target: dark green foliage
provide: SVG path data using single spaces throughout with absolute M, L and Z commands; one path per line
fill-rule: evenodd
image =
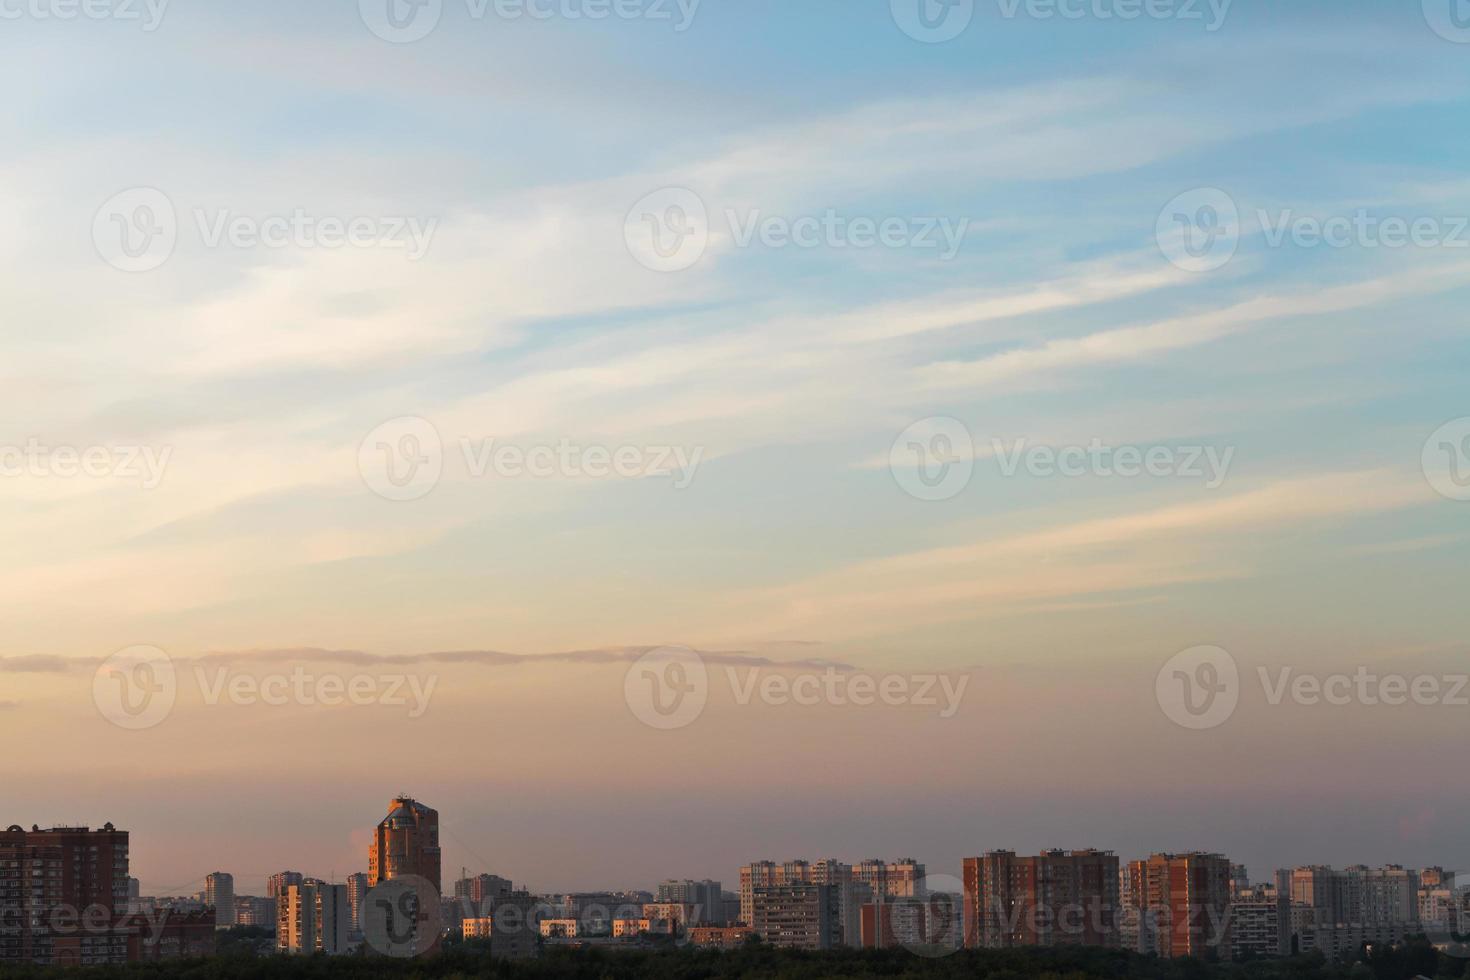
M 6 970 L 3 976 L 36 980 L 165 980 L 220 977 L 228 980 L 398 978 L 406 980 L 456 980 L 477 977 L 511 980 L 825 980 L 829 978 L 904 980 L 915 978 L 982 980 L 1410 980 L 1417 975 L 1453 980 L 1466 976 L 1465 961 L 1441 956 L 1423 940 L 1365 951 L 1358 963 L 1329 963 L 1317 955 L 1236 963 L 1209 963 L 1197 960 L 1164 960 L 1099 948 L 964 951 L 936 959 L 926 959 L 904 949 L 803 953 L 756 944 L 731 952 L 664 949 L 639 951 L 550 949 L 538 960 L 517 962 L 490 960 L 482 943 L 449 943 L 439 955 L 406 962 L 370 956 L 294 958 L 254 954 L 253 936 L 231 936 L 221 956 L 207 960 L 101 968 L 69 969 L 32 967 Z

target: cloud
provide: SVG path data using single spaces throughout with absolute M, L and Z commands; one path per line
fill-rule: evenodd
M 94 664 L 101 661 L 80 661 L 70 658 L 51 655 L 29 655 L 23 656 L 0 657 L 0 672 L 21 673 L 58 673 L 65 672 L 77 663 L 89 663 Z
M 1050 526 L 869 560 L 782 587 L 750 590 L 730 599 L 748 620 L 764 622 L 770 629 L 822 630 L 836 641 L 891 631 L 908 622 L 938 623 L 1014 614 L 1020 608 L 1064 608 L 1076 603 L 1161 602 L 1171 587 L 1250 577 L 1270 561 L 1271 530 L 1284 526 L 1325 528 L 1349 518 L 1428 504 L 1419 475 L 1385 470 L 1363 470 L 1280 479 L 1251 489 Z
M 345 664 L 369 668 L 433 664 L 493 667 L 533 666 L 547 664 L 610 664 L 634 662 L 658 646 L 633 646 L 567 651 L 538 654 L 516 654 L 487 650 L 440 651 L 403 654 L 373 654 L 362 651 L 317 648 L 261 649 L 213 652 L 170 657 L 177 664 L 225 664 L 241 667 L 280 663 Z M 780 660 L 741 650 L 700 650 L 694 650 L 706 664 L 761 667 L 779 670 L 835 670 L 844 672 L 856 670 L 852 664 L 820 658 Z M 25 673 L 61 673 L 70 670 L 94 669 L 103 659 L 39 656 L 0 657 L 0 672 Z M 784 641 L 805 646 L 815 641 Z
M 1244 329 L 1264 325 L 1278 325 L 1296 317 L 1317 316 L 1372 306 L 1403 296 L 1418 296 L 1463 286 L 1467 267 L 1465 262 L 1439 263 L 1428 268 L 1327 289 L 1318 288 L 1284 295 L 1253 298 L 1218 311 L 1164 319 L 1150 324 L 1099 331 L 1077 338 L 1054 339 L 1036 347 L 1011 350 L 977 360 L 940 362 L 921 369 L 922 376 L 933 384 L 951 387 L 966 387 L 1012 382 L 1036 375 L 1139 360 L 1216 341 Z

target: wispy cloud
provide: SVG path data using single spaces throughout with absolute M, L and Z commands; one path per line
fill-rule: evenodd
M 362 651 L 310 648 L 221 651 L 170 657 L 176 664 L 229 665 L 251 667 L 266 664 L 342 664 L 368 668 L 438 664 L 497 668 L 554 664 L 584 664 L 591 665 L 631 663 L 659 646 L 617 647 L 536 654 L 517 654 L 486 650 L 445 651 L 402 654 L 373 654 Z M 707 664 L 760 667 L 782 670 L 827 669 L 850 671 L 856 669 L 853 665 L 824 658 L 776 659 L 746 651 L 697 649 L 696 653 Z M 72 670 L 91 670 L 103 662 L 103 658 L 38 656 L 0 657 L 0 672 L 19 673 L 62 673 Z

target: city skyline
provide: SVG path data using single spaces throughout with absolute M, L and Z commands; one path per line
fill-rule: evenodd
M 133 830 L 115 826 L 8 827 L 0 836 L 0 962 L 82 966 L 212 956 L 243 943 L 260 956 L 262 941 L 278 956 L 436 957 L 463 942 L 492 959 L 534 959 L 556 946 L 633 950 L 677 946 L 734 950 L 754 939 L 774 947 L 813 951 L 901 947 L 928 959 L 985 949 L 1092 947 L 1204 963 L 1313 953 L 1340 964 L 1380 944 L 1420 943 L 1425 955 L 1459 960 L 1470 954 L 1463 935 L 1470 920 L 1470 874 L 1439 867 L 1295 865 L 1252 877 L 1247 867 L 1218 852 L 1160 852 L 1127 861 L 1106 849 L 1048 850 L 1032 856 L 995 848 L 965 859 L 961 878 L 935 871 L 913 858 L 755 860 L 742 865 L 731 889 L 718 880 L 668 879 L 650 889 L 546 894 L 497 874 L 461 872 L 451 885 L 441 881 L 440 814 L 433 806 L 399 792 L 376 825 L 366 873 L 354 872 L 341 884 L 292 869 L 265 878 L 265 897 L 236 891 L 234 873 L 216 870 L 190 895 L 145 895 L 131 861 Z
M 1108 855 L 1124 871 L 1130 863 L 1154 855 L 1171 853 L 1221 855 L 1224 851 L 1205 847 L 1183 848 L 1145 848 L 1134 856 L 1094 841 L 1078 846 L 1047 846 L 1031 848 L 992 844 L 971 851 L 953 869 L 933 865 L 922 858 L 876 859 L 889 864 L 915 862 L 918 882 L 930 875 L 942 877 L 946 883 L 959 883 L 970 862 L 991 855 L 1055 855 L 1080 858 L 1095 855 Z M 357 874 L 370 881 L 365 862 L 363 869 L 330 869 L 325 873 L 309 864 L 249 873 L 219 868 L 193 880 L 162 888 L 151 887 L 150 880 L 134 872 L 142 893 L 160 896 L 206 894 L 212 875 L 224 875 L 236 895 L 271 895 L 270 879 L 293 873 L 297 878 L 292 882 L 299 884 L 302 877 L 341 885 Z M 717 878 L 678 868 L 653 880 L 582 883 L 577 887 L 543 886 L 532 876 L 505 875 L 502 880 L 515 882 L 518 888 L 545 895 L 607 893 L 633 888 L 655 894 L 659 885 L 674 882 L 711 880 L 726 883 L 725 892 L 737 894 L 742 871 L 756 859 L 749 859 Z M 1230 867 L 1246 869 L 1250 885 L 1272 882 L 1280 870 L 1319 868 L 1441 868 L 1449 875 L 1470 873 L 1442 862 L 1406 863 L 1358 855 L 1355 859 L 1338 861 L 1301 860 L 1273 866 L 1251 865 L 1232 852 L 1228 855 Z M 777 871 L 785 864 L 813 865 L 835 859 L 854 869 L 875 859 L 850 853 L 839 856 L 817 849 L 779 854 L 768 847 L 758 862 L 771 864 Z M 436 889 L 445 896 L 454 895 L 454 884 L 464 876 L 497 878 L 511 861 L 485 866 L 466 864 L 444 867 L 442 883 L 434 882 Z M 406 793 L 393 798 L 422 806 Z M 137 831 L 131 831 L 132 851 L 136 855 Z M 54 827 L 84 827 L 88 824 L 58 823 Z M 418 873 L 422 867 L 415 864 L 407 873 Z M 44 831 L 48 825 L 40 821 L 37 825 Z M 393 814 L 381 821 L 385 826 Z M 911 894 L 903 890 L 892 894 Z

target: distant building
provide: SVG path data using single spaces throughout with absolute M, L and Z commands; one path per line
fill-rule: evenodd
M 754 889 L 758 887 L 802 883 L 837 885 L 857 882 L 868 887 L 868 892 L 860 890 L 839 895 L 839 917 L 855 930 L 857 926 L 857 909 L 868 894 L 885 897 L 924 897 L 925 866 L 911 859 L 904 859 L 894 862 L 872 859 L 852 865 L 829 859 L 819 861 L 793 860 L 779 864 L 769 861 L 754 862 L 740 868 L 739 921 L 750 925 L 753 914 Z M 858 944 L 855 935 L 850 945 Z
M 837 883 L 839 933 L 834 939 L 834 944 L 852 947 L 862 946 L 862 911 L 865 905 L 875 900 L 872 887 L 866 882 L 850 880 Z M 920 901 L 916 899 L 899 899 L 895 901 Z
M 1439 931 L 1460 932 L 1470 931 L 1470 915 L 1466 915 L 1470 907 L 1470 894 L 1445 887 L 1439 888 L 1421 889 L 1419 897 L 1420 923 Z
M 454 896 L 462 907 L 468 901 L 468 908 L 477 914 L 487 913 L 494 900 L 509 896 L 514 890 L 513 883 L 508 879 L 492 874 L 481 874 L 471 877 L 464 877 L 455 882 Z
M 866 884 L 870 887 L 875 898 L 924 897 L 925 865 L 907 857 L 894 862 L 887 862 L 880 859 L 868 859 L 853 865 L 851 869 L 852 879 Z
M 652 918 L 617 918 L 612 921 L 612 937 L 617 938 L 632 938 L 642 935 L 651 935 L 672 936 L 675 931 L 675 924 L 668 919 Z
M 1120 942 L 1117 914 L 1119 903 L 1119 860 L 1112 852 L 1093 850 L 1052 850 L 1036 856 L 1019 856 L 1009 851 L 995 851 L 963 861 L 963 886 L 964 944 L 969 947 L 1057 946 L 1070 945 L 1115 946 Z
M 536 956 L 539 950 L 539 921 L 541 913 L 536 898 L 525 891 L 516 891 L 507 895 L 491 899 L 490 954 L 492 958 L 523 959 Z
M 674 903 L 697 908 L 695 921 L 702 924 L 724 924 L 726 919 L 721 881 L 707 880 L 666 880 L 658 886 L 656 901 Z
M 274 931 L 276 924 L 276 900 L 264 897 L 236 895 L 234 904 L 235 910 L 235 924 L 239 926 L 260 927 Z
M 1348 919 L 1370 925 L 1412 924 L 1419 921 L 1418 900 L 1420 881 L 1418 872 L 1398 865 L 1389 865 L 1381 868 L 1354 867 L 1348 869 L 1348 874 L 1356 876 L 1362 882 L 1358 890 L 1361 897 L 1357 916 Z
M 578 918 L 565 918 L 543 919 L 538 924 L 540 934 L 543 938 L 560 939 L 566 939 L 577 938 L 580 931 Z
M 708 948 L 735 949 L 746 944 L 757 934 L 751 926 L 737 924 L 721 926 L 693 926 L 688 933 L 689 942 L 694 946 Z
M 642 904 L 639 908 L 640 918 L 658 919 L 670 922 L 676 932 L 683 933 L 689 927 L 700 923 L 702 911 L 697 904 L 686 904 L 678 902 L 651 902 Z
M 926 943 L 928 934 L 928 910 L 925 903 L 916 900 L 871 901 L 861 907 L 858 944 L 865 948 L 881 948 L 910 947 Z
M 1242 864 L 1231 864 L 1230 888 L 1232 896 L 1238 892 L 1250 888 L 1251 884 L 1247 867 Z
M 648 914 L 644 910 L 647 903 L 639 900 L 640 896 L 624 892 L 585 892 L 567 894 L 563 896 L 558 917 L 574 918 L 579 921 L 579 936 L 606 936 L 611 934 L 613 919 L 639 917 Z
M 287 886 L 284 894 L 278 899 L 276 945 L 278 952 L 296 955 L 326 954 L 339 955 L 350 951 L 350 907 L 346 885 L 322 882 L 315 879 L 305 879 L 302 884 Z
M 271 875 L 267 880 L 267 896 L 271 898 L 279 898 L 289 886 L 302 884 L 304 877 L 301 872 L 289 871 L 284 871 Z
M 1118 922 L 1121 948 L 1149 955 L 1157 955 L 1157 932 L 1153 915 L 1145 916 L 1134 894 L 1134 880 L 1129 866 L 1125 865 L 1120 868 Z
M 1354 866 L 1341 870 L 1323 866 L 1305 866 L 1292 869 L 1289 875 L 1290 900 L 1310 909 L 1316 926 L 1348 925 L 1389 925 L 1415 923 L 1420 919 L 1420 877 L 1418 872 L 1394 865 L 1376 869 Z
M 126 913 L 129 899 L 128 832 L 116 830 L 110 822 L 97 831 L 84 827 L 54 827 L 45 831 L 34 825 L 29 832 L 16 824 L 0 833 L 0 956 L 0 965 L 21 963 L 72 966 L 122 964 L 129 958 L 129 931 L 117 922 Z
M 438 812 L 406 796 L 400 796 L 390 801 L 388 814 L 376 827 L 374 842 L 370 845 L 368 878 L 370 888 L 394 878 L 411 875 L 426 879 L 436 892 L 442 893 Z
M 215 871 L 206 877 L 203 898 L 204 904 L 215 908 L 216 928 L 226 929 L 236 925 L 233 876 L 225 872 Z
M 860 907 L 860 927 L 853 944 L 864 948 L 927 947 L 942 950 L 961 949 L 963 934 L 963 895 L 931 892 L 924 898 L 903 898 L 869 902 Z
M 1288 914 L 1290 898 L 1275 885 L 1264 885 L 1241 887 L 1232 882 L 1233 893 L 1230 909 L 1232 955 L 1236 958 L 1274 957 L 1288 954 L 1290 950 L 1291 922 Z
M 739 894 L 740 898 L 740 922 L 751 925 L 753 918 L 754 890 L 761 887 L 772 886 L 785 883 L 786 874 L 782 867 L 769 860 L 762 860 L 745 865 L 740 870 Z
M 1127 867 L 1128 900 L 1137 913 L 1139 952 L 1155 952 L 1162 957 L 1224 957 L 1229 955 L 1231 947 L 1229 932 L 1230 862 L 1221 855 L 1196 852 L 1185 854 L 1156 854 L 1147 859 L 1130 862 Z
M 126 915 L 118 924 L 128 934 L 127 946 L 129 962 L 146 962 L 208 957 L 215 954 L 217 921 L 214 910 L 206 909 L 187 913 L 165 912 L 161 915 L 144 913 Z
M 1368 924 L 1352 924 L 1314 925 L 1303 929 L 1296 938 L 1298 952 L 1321 952 L 1329 961 L 1355 959 L 1365 944 L 1387 943 L 1396 944 L 1422 931 L 1418 924 L 1398 923 L 1386 923 Z
M 841 935 L 838 886 L 811 882 L 755 886 L 752 897 L 752 928 L 765 942 L 778 946 L 811 950 L 827 950 L 837 945 Z
M 349 906 L 349 927 L 352 934 L 356 937 L 361 936 L 362 932 L 361 916 L 363 905 L 370 887 L 368 875 L 362 872 L 358 872 L 347 876 L 345 883 L 347 890 Z

